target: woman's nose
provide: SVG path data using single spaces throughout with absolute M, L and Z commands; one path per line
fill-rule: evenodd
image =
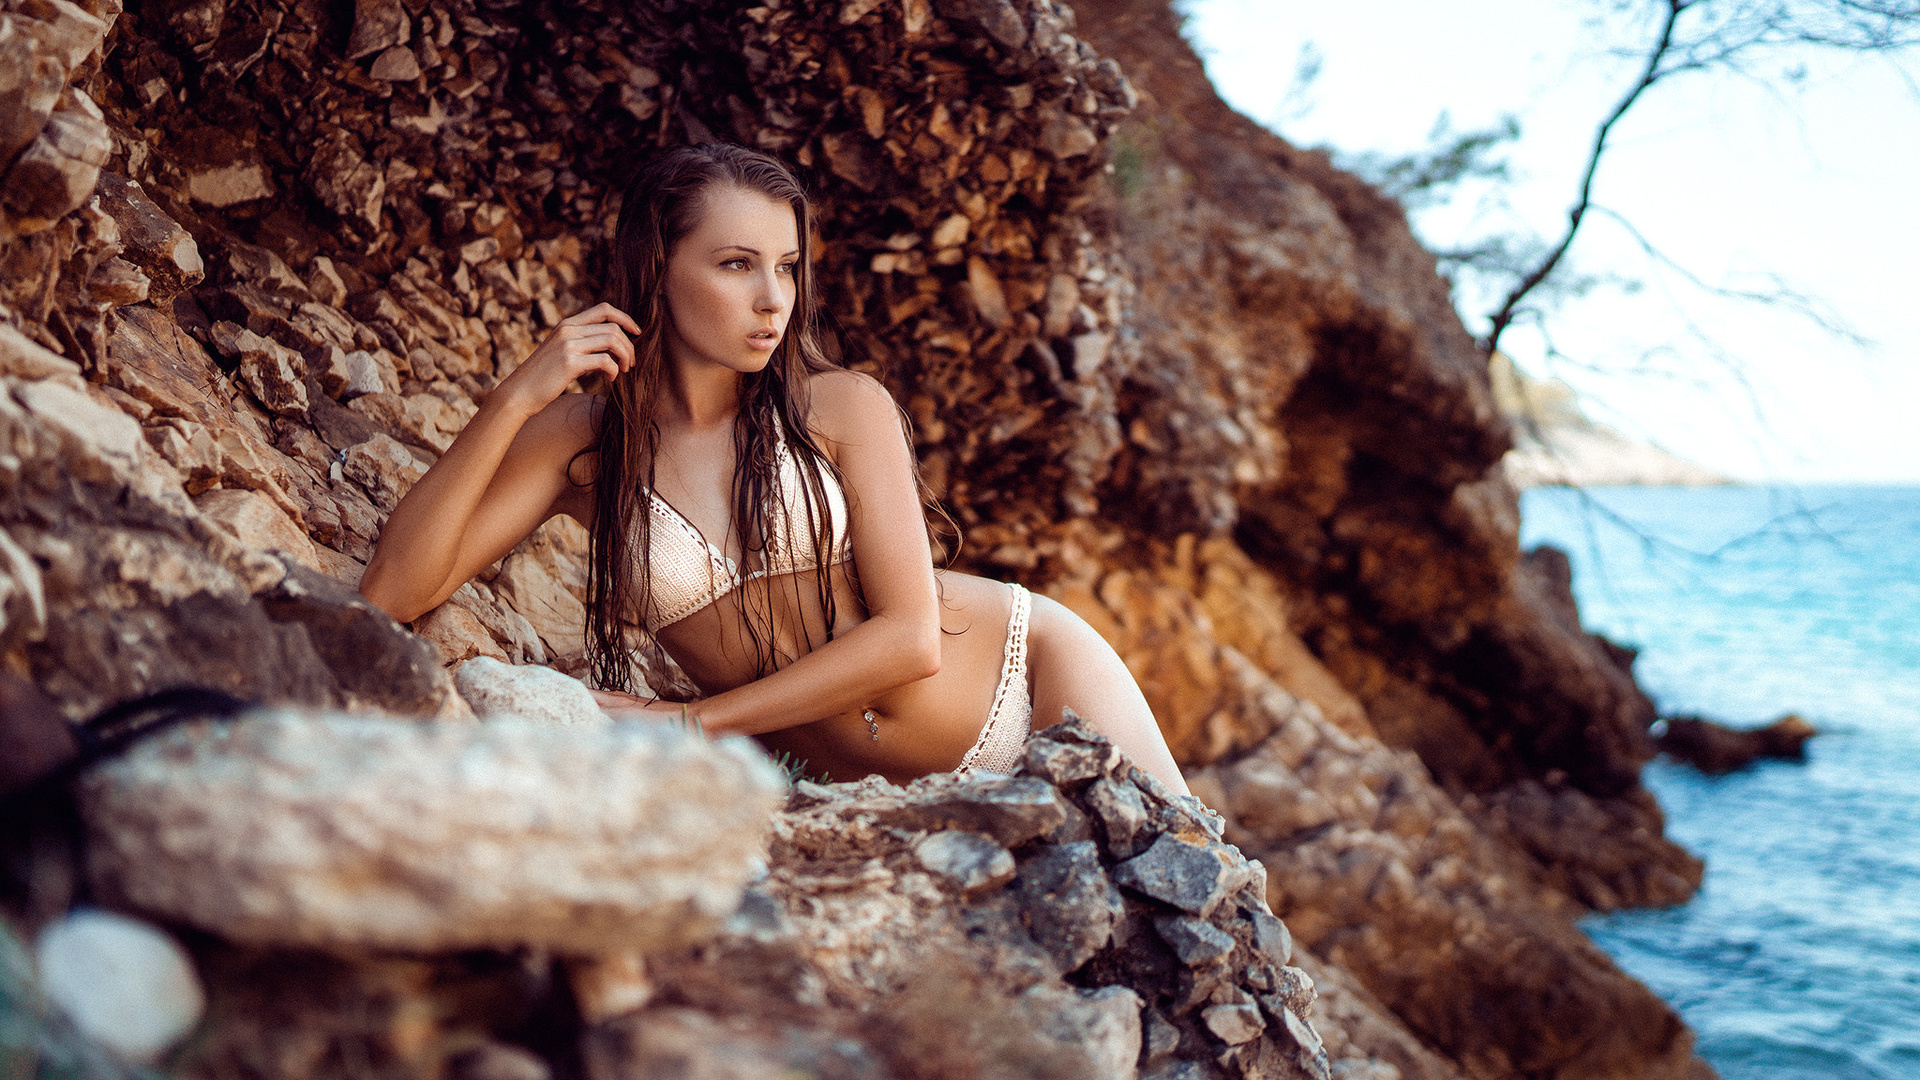
M 758 286 L 754 309 L 764 313 L 777 313 L 790 306 L 791 300 L 777 270 L 771 270 L 758 276 Z

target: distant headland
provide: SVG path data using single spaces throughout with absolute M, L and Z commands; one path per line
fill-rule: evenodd
M 1637 441 L 1584 415 L 1574 390 L 1560 379 L 1536 380 L 1519 371 L 1505 354 L 1496 353 L 1490 361 L 1490 373 L 1497 407 L 1513 426 L 1513 447 L 1502 460 L 1507 476 L 1516 487 L 1645 485 L 1702 486 L 1731 483 L 1731 479 L 1649 443 Z

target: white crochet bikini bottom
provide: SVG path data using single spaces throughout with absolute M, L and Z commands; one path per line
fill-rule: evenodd
M 968 750 L 956 772 L 962 773 L 977 770 L 1012 773 L 1022 759 L 1032 720 L 1032 703 L 1028 683 L 1027 647 L 1031 601 L 1030 593 L 1020 585 L 1010 584 L 1012 599 L 1001 673 L 988 718 L 975 744 Z

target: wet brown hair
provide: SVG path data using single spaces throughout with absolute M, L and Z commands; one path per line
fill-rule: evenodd
M 742 572 L 763 561 L 766 535 L 812 536 L 816 569 L 811 576 L 830 637 L 835 615 L 830 563 L 835 527 L 825 496 L 826 477 L 840 478 L 808 428 L 810 375 L 836 368 L 819 345 L 810 259 L 811 208 L 803 188 L 785 165 L 760 152 L 733 145 L 707 144 L 671 149 L 649 162 L 626 186 L 612 244 L 608 289 L 610 302 L 632 316 L 641 329 L 631 370 L 610 382 L 598 420 L 585 637 L 592 678 L 604 689 L 633 691 L 632 651 L 637 645 L 654 673 L 665 671 L 656 642 L 642 627 L 651 605 L 649 494 L 654 487 L 659 431 L 656 419 L 667 385 L 666 350 L 667 311 L 663 285 L 673 247 L 699 225 L 708 209 L 708 193 L 717 185 L 732 186 L 787 203 L 793 209 L 799 242 L 794 303 L 786 331 L 765 369 L 744 376 L 734 435 L 737 462 L 731 491 L 732 515 L 744 543 Z M 762 675 L 793 658 L 774 655 L 772 589 L 754 590 L 764 598 L 763 610 L 746 610 L 745 626 Z M 802 506 L 788 506 L 776 468 L 775 449 L 783 433 L 801 479 Z M 771 515 L 780 515 L 783 527 L 803 516 L 812 527 L 769 529 Z M 692 687 L 654 687 L 658 691 L 685 697 Z

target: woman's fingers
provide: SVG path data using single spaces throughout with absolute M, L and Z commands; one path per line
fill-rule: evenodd
M 562 320 L 561 325 L 584 325 L 598 323 L 610 323 L 616 325 L 628 333 L 636 335 L 642 333 L 636 322 L 627 314 L 609 303 L 602 302 Z
M 631 338 L 619 327 L 611 323 L 583 324 L 555 331 L 565 335 L 565 340 L 576 346 L 581 353 L 603 352 L 612 357 L 617 372 L 629 369 L 634 361 L 635 354 Z

